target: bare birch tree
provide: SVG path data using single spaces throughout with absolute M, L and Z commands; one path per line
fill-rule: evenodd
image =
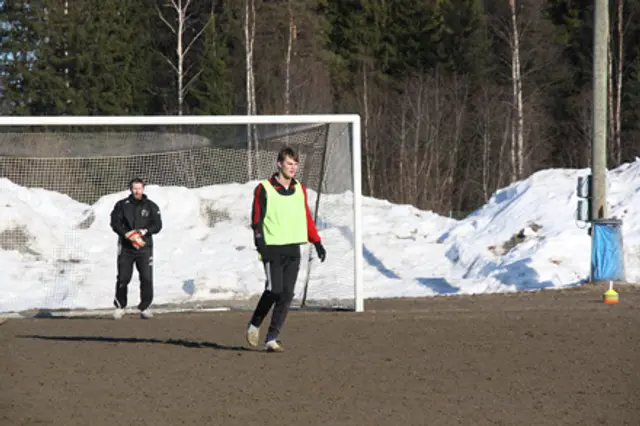
M 246 90 L 247 116 L 253 115 L 257 114 L 256 101 L 254 63 L 253 64 L 256 27 L 256 15 L 255 0 L 245 0 L 245 11 L 243 23 L 244 31 L 246 79 Z M 252 160 L 254 149 L 257 156 L 258 154 L 258 140 L 255 134 L 255 126 L 247 123 L 247 149 L 248 171 L 249 180 L 254 178 L 254 169 Z M 256 164 L 256 172 L 257 170 L 258 164 Z
M 385 140 L 388 118 L 387 99 L 384 94 L 384 88 L 379 81 L 377 73 L 369 58 L 362 58 L 360 65 L 361 69 L 355 80 L 355 93 L 354 100 L 362 117 L 362 125 L 363 177 L 363 190 L 372 195 L 384 193 L 383 186 L 387 183 L 382 179 L 378 179 L 380 171 L 384 169 L 384 162 L 387 158 L 385 150 L 389 147 L 380 141 Z
M 185 33 L 190 30 L 189 23 L 191 16 L 188 11 L 191 4 L 191 0 L 170 0 L 162 6 L 171 10 L 175 14 L 175 18 L 167 18 L 159 7 L 156 6 L 159 17 L 176 38 L 175 61 L 163 55 L 166 60 L 176 74 L 177 92 L 178 115 L 183 115 L 183 108 L 185 95 L 202 71 L 201 69 L 194 73 L 191 73 L 193 66 L 188 67 L 185 71 L 184 65 L 186 57 L 196 41 L 198 40 L 212 20 L 209 20 L 196 34 L 188 43 L 185 43 Z M 170 22 L 175 21 L 175 25 Z
M 512 126 L 512 152 L 511 154 L 513 171 L 512 176 L 512 180 L 520 179 L 524 173 L 524 116 L 523 105 L 522 82 L 520 55 L 520 38 L 516 5 L 516 0 L 509 0 L 511 20 L 511 25 L 510 44 L 512 60 L 511 68 L 512 76 L 513 102 L 516 114 Z
M 455 174 L 463 140 L 463 130 L 468 107 L 469 91 L 469 87 L 464 78 L 454 76 L 448 82 L 449 93 L 447 95 L 447 100 L 452 109 L 449 119 L 453 121 L 450 125 L 450 133 L 447 151 L 447 160 L 444 172 L 445 173 L 441 188 L 442 202 L 443 206 L 453 207 L 454 198 L 455 180 Z M 522 155 L 519 150 L 519 155 Z
M 616 166 L 621 164 L 622 160 L 621 131 L 621 103 L 623 71 L 624 52 L 623 47 L 624 36 L 623 25 L 623 8 L 624 0 L 618 0 L 617 5 L 617 38 L 618 44 L 616 66 L 616 80 L 615 85 L 616 93 L 615 116 L 615 123 L 613 136 L 615 147 L 614 153 L 616 162 Z
M 610 152 L 615 150 L 610 145 L 614 143 L 615 125 L 614 89 L 615 83 L 614 75 L 612 71 L 613 67 L 613 48 L 614 38 L 609 34 L 607 50 L 607 70 L 608 74 L 607 95 L 607 116 L 608 123 L 607 146 L 607 150 Z M 608 164 L 615 156 L 615 152 L 613 156 L 608 156 Z
M 424 116 L 423 112 L 424 96 L 426 89 L 424 76 L 420 75 L 417 82 L 417 86 L 414 91 L 416 99 L 415 102 L 415 111 L 414 115 L 416 120 L 415 127 L 415 131 L 413 141 L 413 156 L 411 164 L 413 177 L 411 189 L 415 195 L 415 203 L 419 202 L 420 198 L 420 193 L 419 189 L 420 185 L 420 171 L 418 162 L 421 149 L 422 132 Z
M 400 124 L 399 137 L 400 146 L 398 162 L 398 173 L 401 178 L 407 174 L 405 172 L 406 150 L 408 131 L 407 121 L 408 109 L 407 105 L 409 102 L 406 95 L 402 97 L 400 104 Z M 407 202 L 407 198 L 406 194 L 412 192 L 406 191 L 406 184 L 402 184 L 398 186 L 399 200 L 402 204 Z
M 618 0 L 617 5 L 617 24 L 609 36 L 609 40 L 607 52 L 608 69 L 609 77 L 607 93 L 608 109 L 608 140 L 609 150 L 612 154 L 610 158 L 613 162 L 614 167 L 620 165 L 622 157 L 621 140 L 621 100 L 624 56 L 623 45 L 624 40 L 623 21 L 623 0 Z
M 362 82 L 363 88 L 362 92 L 363 114 L 362 130 L 363 146 L 365 152 L 366 176 L 370 196 L 374 198 L 374 188 L 375 162 L 373 156 L 369 154 L 372 152 L 371 141 L 369 135 L 369 94 L 368 71 L 368 66 L 366 62 L 363 62 L 362 75 Z
M 475 101 L 478 105 L 474 123 L 475 133 L 482 142 L 482 150 L 480 162 L 481 168 L 479 179 L 482 193 L 482 201 L 488 202 L 495 189 L 501 186 L 503 173 L 503 164 L 509 164 L 503 160 L 502 156 L 509 139 L 512 108 L 508 107 L 504 101 L 509 95 L 503 92 L 501 87 L 486 85 L 475 94 Z
M 288 16 L 288 38 L 285 62 L 285 82 L 284 105 L 284 114 L 290 114 L 290 101 L 291 79 L 291 61 L 293 50 L 294 41 L 296 40 L 296 26 L 294 14 L 292 6 L 292 0 L 287 0 Z
M 399 100 L 400 104 L 398 109 L 400 114 L 400 119 L 394 118 L 393 123 L 399 121 L 399 151 L 397 155 L 398 167 L 398 179 L 401 183 L 396 191 L 401 191 L 399 202 L 417 204 L 421 197 L 422 184 L 420 175 L 423 164 L 421 160 L 424 150 L 429 148 L 422 143 L 424 121 L 435 118 L 431 116 L 425 117 L 423 110 L 425 102 L 424 95 L 427 91 L 428 78 L 421 74 L 415 76 L 407 77 Z

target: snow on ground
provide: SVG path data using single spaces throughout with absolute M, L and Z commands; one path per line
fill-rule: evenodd
M 365 198 L 363 203 L 364 255 L 364 297 L 401 297 L 517 291 L 578 285 L 588 278 L 590 258 L 590 239 L 583 224 L 575 220 L 577 198 L 575 190 L 578 176 L 587 174 L 588 170 L 551 169 L 542 171 L 496 192 L 487 204 L 463 220 L 458 221 L 404 205 L 395 205 L 383 200 Z M 0 178 L 0 313 L 35 308 L 111 308 L 115 283 L 116 236 L 109 227 L 109 213 L 117 200 L 126 196 L 126 191 L 105 196 L 91 206 L 79 203 L 64 195 L 40 189 L 24 188 Z M 154 240 L 155 303 L 177 303 L 216 299 L 244 299 L 261 292 L 264 284 L 263 270 L 253 247 L 249 221 L 251 198 L 256 182 L 192 189 L 148 185 L 147 194 L 161 207 L 164 229 Z M 353 296 L 353 229 L 352 196 L 348 194 L 322 195 L 318 226 L 328 252 L 327 262 L 311 261 L 309 299 L 347 299 Z M 640 280 L 640 223 L 636 213 L 640 207 L 640 159 L 608 172 L 608 198 L 611 216 L 623 219 L 627 281 Z M 129 292 L 132 306 L 137 302 L 137 276 L 135 272 Z M 296 294 L 301 295 L 308 268 L 304 261 Z M 309 202 L 313 209 L 315 194 L 310 191 Z M 311 245 L 303 250 L 305 260 Z

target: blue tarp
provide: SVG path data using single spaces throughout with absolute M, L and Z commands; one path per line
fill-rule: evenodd
M 624 251 L 622 235 L 622 221 L 609 219 L 607 220 L 592 220 L 592 258 L 591 265 L 592 281 L 624 281 L 625 272 L 624 267 Z

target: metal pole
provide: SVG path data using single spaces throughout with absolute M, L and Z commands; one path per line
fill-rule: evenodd
M 608 64 L 609 18 L 609 0 L 595 0 L 594 19 L 593 82 L 592 151 L 592 201 L 592 219 L 602 219 L 607 217 L 606 187 L 607 147 L 607 106 Z
M 592 115 L 592 142 L 591 146 L 592 158 L 591 171 L 592 175 L 591 198 L 591 220 L 605 219 L 607 215 L 606 190 L 607 124 L 608 47 L 609 37 L 609 0 L 595 0 L 594 15 L 593 68 L 593 92 Z M 594 237 L 595 233 L 592 222 L 591 236 L 592 256 L 596 241 Z M 594 283 L 594 262 L 592 257 L 590 276 L 590 281 Z

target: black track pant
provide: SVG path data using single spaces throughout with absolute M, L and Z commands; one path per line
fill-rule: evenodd
M 117 278 L 114 305 L 119 308 L 125 308 L 127 305 L 128 285 L 132 279 L 134 264 L 138 272 L 140 281 L 140 301 L 138 305 L 138 309 L 143 310 L 147 309 L 150 305 L 153 299 L 153 259 L 151 246 L 138 250 L 134 249 L 122 248 L 117 259 Z
M 284 324 L 294 295 L 295 285 L 297 280 L 300 263 L 300 257 L 293 257 L 284 255 L 278 257 L 276 260 L 264 263 L 266 278 L 266 287 L 258 303 L 251 319 L 251 324 L 257 327 L 260 326 L 274 304 L 275 304 L 271 318 L 271 320 L 266 339 L 266 341 L 273 340 L 277 338 Z

